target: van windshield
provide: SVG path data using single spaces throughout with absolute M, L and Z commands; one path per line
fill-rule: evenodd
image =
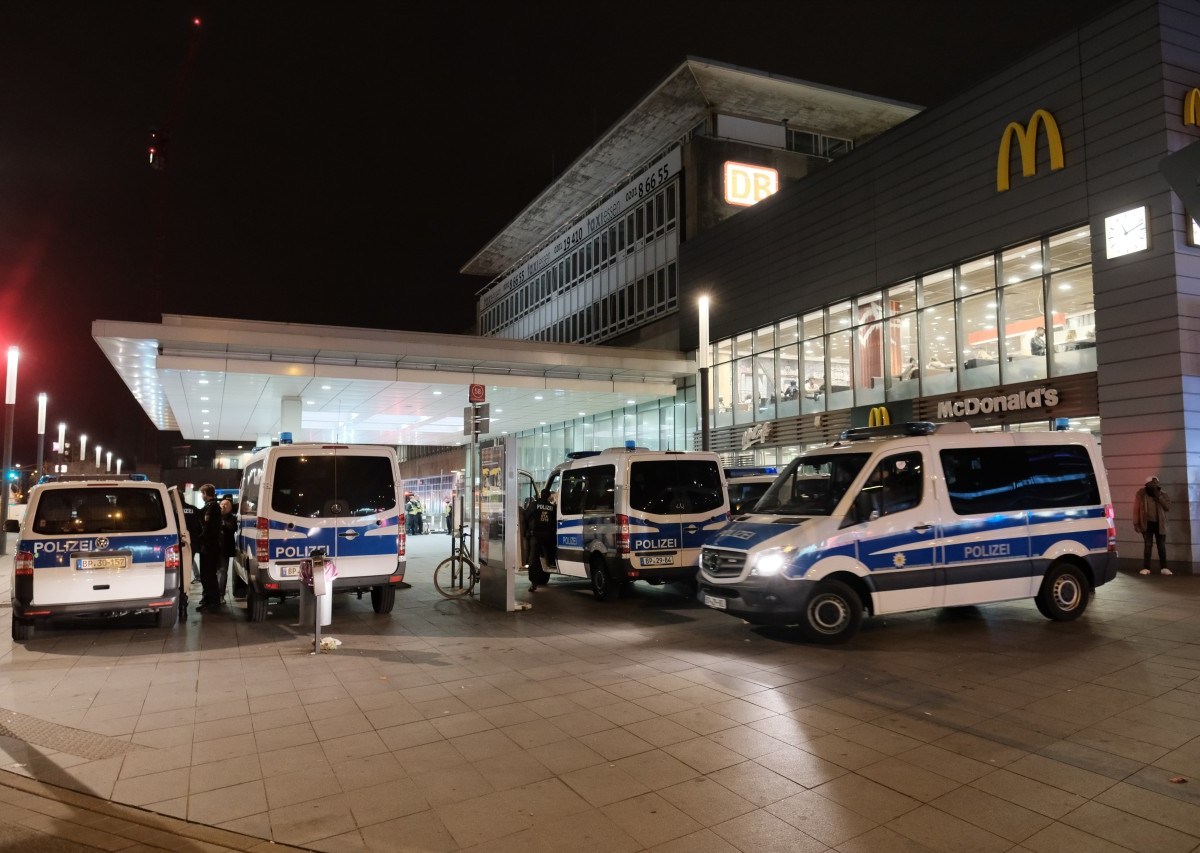
M 161 493 L 158 489 L 81 487 L 77 489 L 58 489 L 45 491 L 38 503 L 32 530 L 40 534 L 90 534 L 162 531 L 167 526 L 166 515 Z
M 636 461 L 630 466 L 629 502 L 631 509 L 652 514 L 687 514 L 717 510 L 723 506 L 726 498 L 720 468 L 714 460 L 679 457 L 660 460 Z
M 323 518 L 370 515 L 391 510 L 397 506 L 396 490 L 390 460 L 383 456 L 279 456 L 276 461 L 270 508 L 277 513 L 307 518 Z
M 870 457 L 868 453 L 843 453 L 839 454 L 800 456 L 784 470 L 759 501 L 753 512 L 762 514 L 828 516 L 832 514 L 850 486 Z

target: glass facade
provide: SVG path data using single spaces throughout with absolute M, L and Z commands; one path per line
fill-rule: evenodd
M 734 426 L 799 414 L 815 413 L 1095 371 L 1095 328 L 1089 231 L 1087 225 L 947 267 L 712 344 L 713 427 Z
M 627 441 L 634 441 L 636 446 L 656 450 L 691 450 L 693 437 L 698 430 L 696 388 L 691 386 L 679 391 L 673 399 L 664 399 L 597 415 L 583 416 L 568 422 L 552 424 L 517 434 L 518 467 L 532 475 L 535 482 L 544 482 L 551 470 L 566 459 L 566 453 L 624 446 Z

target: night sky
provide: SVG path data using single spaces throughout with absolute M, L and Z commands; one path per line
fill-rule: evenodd
M 473 321 L 473 296 L 487 281 L 459 275 L 458 269 L 599 135 L 689 55 L 928 106 L 933 106 L 1112 5 L 1104 0 L 1010 0 L 997 4 L 879 0 L 660 3 L 234 2 L 5 0 L 0 6 L 0 347 L 21 346 L 13 462 L 32 464 L 36 450 L 36 393 L 49 393 L 48 441 L 65 420 L 72 444 L 80 431 L 129 460 L 153 455 L 157 434 L 89 335 L 93 319 L 157 322 L 163 312 L 439 332 L 467 332 Z M 169 132 L 166 169 L 151 170 L 146 149 L 154 126 Z M 204 21 L 197 38 L 191 18 Z

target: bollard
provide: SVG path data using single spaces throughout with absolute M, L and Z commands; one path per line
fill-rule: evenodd
M 336 575 L 336 567 L 332 561 L 327 562 L 323 551 L 317 550 L 300 563 L 300 626 L 312 624 L 314 628 L 314 654 L 319 653 L 321 649 L 321 627 L 332 623 L 332 582 Z

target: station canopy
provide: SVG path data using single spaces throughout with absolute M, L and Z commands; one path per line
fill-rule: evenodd
M 491 417 L 488 435 L 492 437 L 675 396 L 677 381 L 695 373 L 695 360 L 680 352 L 414 332 L 252 321 L 164 314 L 161 324 L 97 320 L 92 325 L 92 336 L 152 422 L 161 430 L 179 430 L 185 439 L 257 443 L 282 431 L 284 406 L 299 407 L 299 429 L 291 429 L 294 441 L 450 446 L 464 442 L 464 414 L 471 384 L 483 384 Z

